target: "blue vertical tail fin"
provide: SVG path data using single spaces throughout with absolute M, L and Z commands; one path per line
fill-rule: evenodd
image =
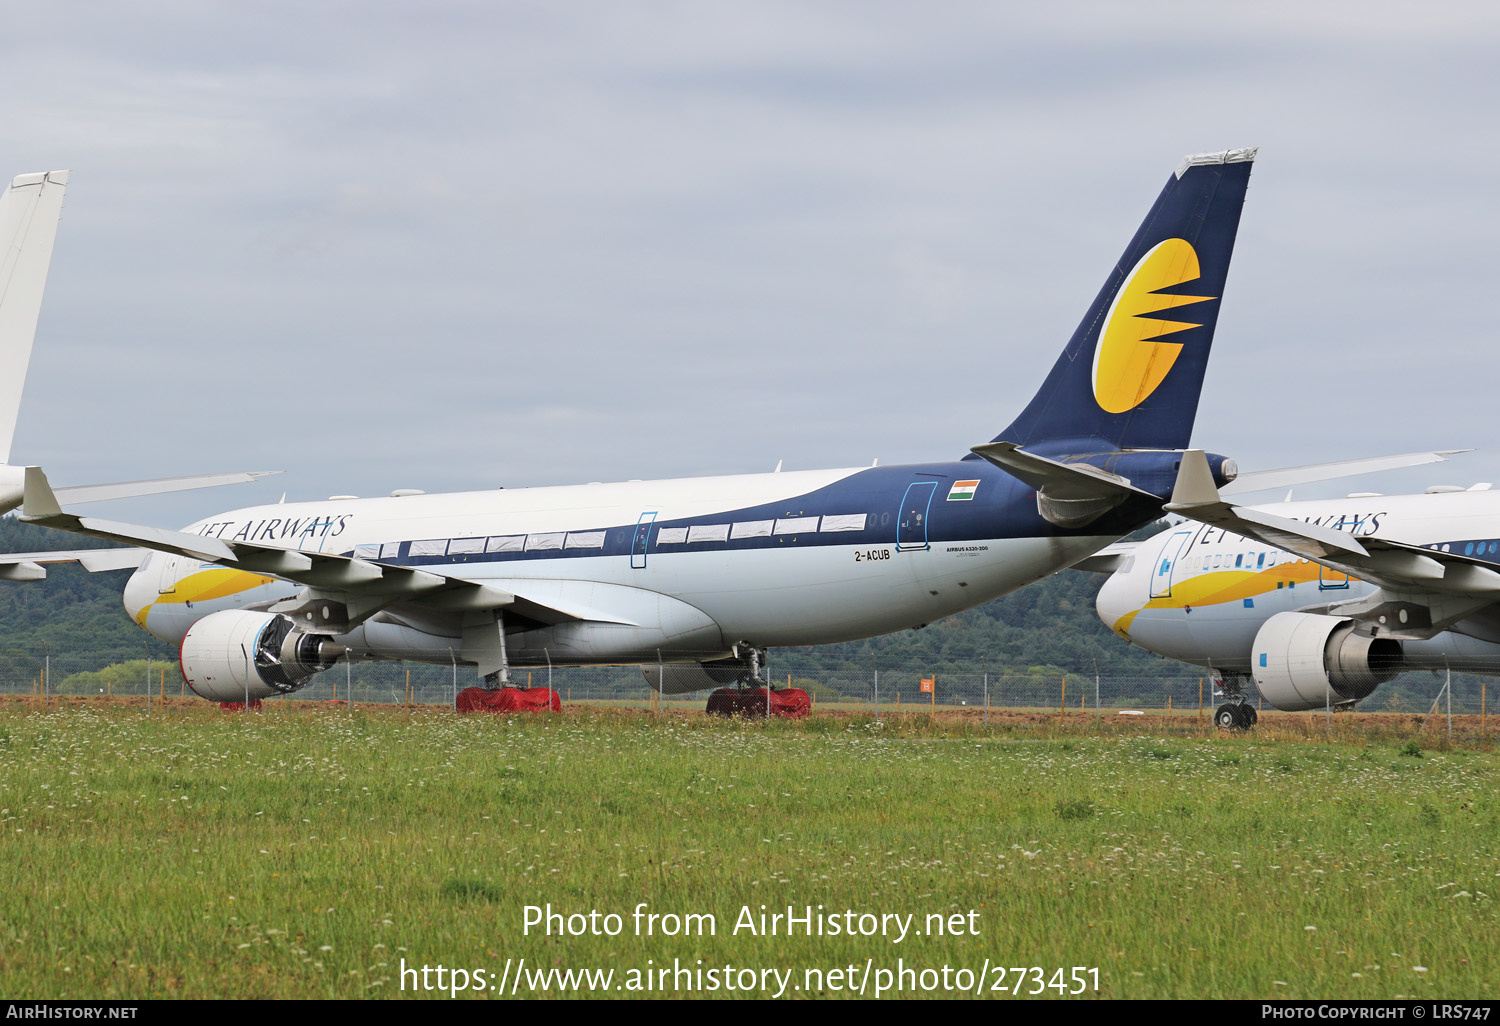
M 1186 157 L 1172 175 L 1041 388 L 1023 412 L 995 441 L 1011 441 L 1038 452 L 1095 452 L 1111 449 L 1183 449 L 1189 443 L 1255 150 L 1248 148 Z

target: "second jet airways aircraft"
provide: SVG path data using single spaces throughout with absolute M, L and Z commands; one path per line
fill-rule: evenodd
M 1347 498 L 1240 507 L 1224 501 L 1211 482 L 1206 461 L 1190 454 L 1168 509 L 1191 519 L 1142 542 L 1094 558 L 1098 569 L 1116 568 L 1097 596 L 1098 615 L 1121 637 L 1159 654 L 1213 668 L 1228 700 L 1215 714 L 1222 727 L 1247 727 L 1257 718 L 1243 696 L 1250 680 L 1269 703 L 1285 711 L 1352 705 L 1404 670 L 1449 668 L 1500 676 L 1500 493 L 1485 486 L 1408 495 L 1355 494 Z
M 338 659 L 399 659 L 472 665 L 490 684 L 506 681 L 510 666 L 617 662 L 676 663 L 652 683 L 673 693 L 715 686 L 722 668 L 755 680 L 766 648 L 858 639 L 921 625 L 988 601 L 1070 565 L 1159 516 L 1189 441 L 1255 150 L 1241 149 L 1184 158 L 1170 178 L 1035 397 L 1007 429 L 959 458 L 913 465 L 281 504 L 229 511 L 174 532 L 107 522 L 62 512 L 39 468 L 28 470 L 24 509 L 29 521 L 155 550 L 128 581 L 124 604 L 142 628 L 181 647 L 184 678 L 205 699 L 236 700 L 291 692 Z M 1211 455 L 1203 460 L 1213 486 L 1237 476 L 1232 460 Z

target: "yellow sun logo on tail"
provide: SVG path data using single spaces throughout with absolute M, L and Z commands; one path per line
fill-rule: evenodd
M 1093 369 L 1094 394 L 1100 407 L 1111 414 L 1132 410 L 1153 393 L 1167 375 L 1182 349 L 1182 343 L 1157 341 L 1165 336 L 1201 325 L 1163 319 L 1153 315 L 1218 297 L 1206 296 L 1156 295 L 1160 290 L 1199 278 L 1199 261 L 1193 246 L 1184 239 L 1172 238 L 1159 243 L 1140 259 L 1117 293 L 1096 346 Z

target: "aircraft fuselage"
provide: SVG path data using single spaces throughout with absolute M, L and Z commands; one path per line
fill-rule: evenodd
M 282 504 L 235 510 L 187 527 L 188 533 L 342 555 L 480 582 L 576 615 L 568 623 L 527 623 L 522 605 L 512 615 L 509 657 L 516 665 L 531 665 L 717 657 L 739 642 L 761 647 L 833 643 L 924 625 L 1010 592 L 1069 565 L 1157 513 L 1148 503 L 1130 502 L 1081 531 L 1060 530 L 1039 517 L 1032 488 L 980 460 L 928 464 Z M 133 575 L 125 591 L 125 606 L 135 620 L 158 638 L 177 644 L 195 620 L 222 609 L 266 608 L 297 593 L 299 585 L 246 571 L 158 552 Z M 398 602 L 338 639 L 358 658 L 399 658 L 448 663 L 459 649 L 460 618 Z

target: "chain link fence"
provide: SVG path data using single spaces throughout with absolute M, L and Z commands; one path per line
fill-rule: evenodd
M 1151 723 L 1208 721 L 1221 701 L 1207 672 L 1134 675 L 979 670 L 934 672 L 919 668 L 876 665 L 867 670 L 779 672 L 774 662 L 769 674 L 777 687 L 797 687 L 809 693 L 815 713 L 884 715 L 938 713 L 985 717 L 1003 712 L 1064 718 L 1086 716 L 1102 726 L 1106 720 L 1125 725 L 1134 717 L 1149 717 Z M 202 702 L 187 689 L 175 660 L 144 658 L 102 667 L 64 653 L 0 650 L 0 695 L 77 699 L 94 698 Z M 453 707 L 458 691 L 479 684 L 471 667 L 392 663 L 338 664 L 284 701 Z M 1374 714 L 1409 731 L 1426 730 L 1430 720 L 1457 717 L 1476 720 L 1463 729 L 1488 735 L 1494 681 L 1456 669 L 1450 672 L 1403 674 L 1379 687 L 1355 707 L 1359 714 Z M 512 672 L 518 686 L 553 687 L 565 703 L 644 710 L 703 711 L 709 694 L 659 695 L 647 686 L 639 665 L 524 669 Z M 1245 696 L 1257 709 L 1270 709 L 1250 685 Z M 1301 716 L 1323 717 L 1322 710 Z

